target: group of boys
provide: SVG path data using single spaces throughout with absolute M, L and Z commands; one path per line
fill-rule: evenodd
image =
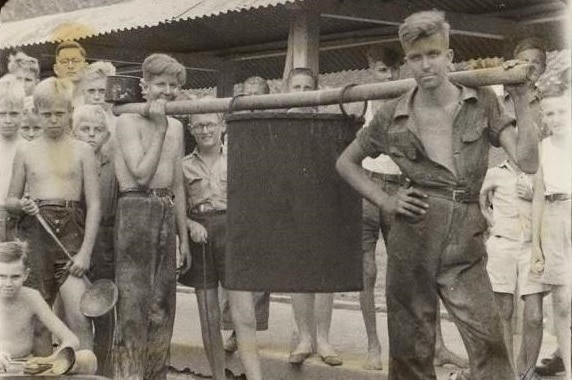
M 543 365 L 536 367 L 543 336 L 543 297 L 550 292 L 553 300 L 555 330 L 562 358 L 570 357 L 570 312 L 571 304 L 570 287 L 572 268 L 569 226 L 570 220 L 570 197 L 572 183 L 570 161 L 570 119 L 569 96 L 564 88 L 556 87 L 549 88 L 541 94 L 535 84 L 546 68 L 546 52 L 542 41 L 536 38 L 521 40 L 514 50 L 514 57 L 531 65 L 531 80 L 527 96 L 532 118 L 541 144 L 540 165 L 538 172 L 534 175 L 523 173 L 510 157 L 498 166 L 488 170 L 481 190 L 480 201 L 482 211 L 490 228 L 490 235 L 486 243 L 488 257 L 487 268 L 503 324 L 503 332 L 511 360 L 513 360 L 513 323 L 516 295 L 523 300 L 522 341 L 517 358 L 513 365 L 519 374 L 552 375 L 563 370 L 570 379 L 570 362 L 559 357 L 551 359 Z M 514 105 L 510 96 L 506 93 L 503 97 L 504 106 L 508 113 L 514 113 Z M 549 216 L 554 208 L 564 213 Z M 547 189 L 543 182 L 553 183 L 557 184 Z M 556 140 L 561 149 L 556 149 L 553 144 Z M 549 206 L 545 211 L 544 204 Z
M 4 367 L 14 358 L 32 355 L 37 338 L 50 335 L 30 322 L 35 315 L 60 341 L 60 347 L 89 350 L 94 348 L 91 322 L 79 311 L 79 300 L 86 289 L 85 274 L 114 278 L 119 291 L 111 376 L 122 379 L 165 379 L 174 320 L 177 263 L 181 265 L 182 282 L 196 287 L 203 337 L 214 379 L 225 379 L 217 286 L 224 283 L 224 261 L 226 194 L 226 151 L 223 142 L 224 123 L 218 114 L 192 115 L 189 128 L 198 145 L 193 153 L 184 158 L 183 125 L 165 114 L 165 103 L 174 99 L 187 78 L 184 66 L 165 54 L 153 54 L 143 61 L 141 86 L 149 105 L 147 115 L 125 114 L 116 119 L 117 129 L 108 127 L 110 116 L 100 105 L 76 105 L 72 115 L 72 105 L 83 89 L 89 89 L 83 103 L 101 102 L 99 86 L 81 86 L 86 66 L 84 50 L 69 44 L 57 50 L 54 72 L 75 82 L 52 78 L 41 81 L 33 91 L 33 104 L 44 134 L 25 144 L 17 136 L 26 93 L 13 77 L 0 79 L 1 154 L 13 151 L 13 165 L 2 167 L 2 210 L 17 220 L 16 235 L 28 244 L 9 242 L 0 244 L 0 302 L 23 316 L 17 336 L 26 335 L 25 346 L 12 344 L 0 358 Z M 539 155 L 539 134 L 529 104 L 530 88 L 524 85 L 506 87 L 514 113 L 507 112 L 488 88 L 471 89 L 450 82 L 447 75 L 453 56 L 449 46 L 449 27 L 440 11 L 411 14 L 398 29 L 406 63 L 417 85 L 400 98 L 382 103 L 370 122 L 340 156 L 336 166 L 341 176 L 375 207 L 391 219 L 391 233 L 385 237 L 388 255 L 387 298 L 390 348 L 389 379 L 435 379 L 433 364 L 438 327 L 439 297 L 461 333 L 469 355 L 471 379 L 515 379 L 515 372 L 498 311 L 493 305 L 513 290 L 492 287 L 484 263 L 487 256 L 483 236 L 487 225 L 478 203 L 486 172 L 489 146 L 503 146 L 509 161 L 500 169 L 511 171 L 510 185 L 520 196 L 519 173 L 535 174 L 531 211 L 530 268 L 550 284 L 559 318 L 556 322 L 562 358 L 570 358 L 570 173 L 558 166 L 569 153 L 570 125 L 562 96 L 545 97 L 543 107 L 554 137 L 545 138 Z M 252 291 L 227 291 L 238 350 L 248 379 L 263 379 L 256 347 L 256 310 Z M 310 353 L 309 311 L 314 312 L 315 295 L 292 297 L 301 338 L 291 361 L 301 363 Z M 515 367 L 520 376 L 536 363 L 538 334 L 538 329 L 526 337 L 525 351 Z M 392 173 L 376 176 L 362 167 L 364 158 L 388 155 L 397 166 Z M 318 350 L 324 361 L 341 359 L 330 349 L 327 337 L 332 304 L 328 297 L 324 320 L 326 328 L 318 331 Z M 399 186 L 389 195 L 373 178 L 390 179 L 408 177 L 408 186 Z M 41 216 L 74 257 L 70 262 L 37 217 Z M 72 333 L 48 310 L 58 298 Z M 368 366 L 380 368 L 378 343 L 371 339 Z M 503 209 L 501 195 L 493 195 L 494 219 Z M 4 239 L 11 239 L 7 214 L 2 214 Z M 523 250 L 526 231 L 518 231 L 516 251 Z M 490 244 L 503 235 L 496 220 Z M 291 77 L 292 90 L 308 81 Z M 51 355 L 51 339 L 43 349 L 43 355 Z M 9 342 L 16 338 L 3 330 L 2 339 Z M 570 360 L 564 360 L 566 375 L 570 380 Z M 520 59 L 532 61 L 527 48 Z M 0 322 L 10 321 L 3 308 Z M 484 194 L 495 188 L 485 183 Z M 312 89 L 316 87 L 316 78 L 310 75 Z

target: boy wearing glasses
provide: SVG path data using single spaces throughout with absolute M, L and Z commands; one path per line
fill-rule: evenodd
M 86 51 L 80 44 L 74 41 L 65 41 L 56 46 L 55 58 L 55 62 L 52 69 L 58 78 L 67 78 L 76 83 L 81 79 L 81 75 L 88 65 L 86 61 Z
M 81 278 L 90 266 L 91 255 L 100 219 L 100 201 L 95 156 L 90 146 L 73 138 L 69 133 L 71 121 L 71 100 L 72 92 L 70 83 L 51 77 L 39 83 L 33 94 L 34 101 L 44 132 L 40 137 L 20 147 L 15 156 L 12 177 L 6 203 L 9 212 L 24 214 L 19 224 L 19 237 L 28 242 L 30 250 L 31 269 L 28 285 L 38 290 L 51 306 L 59 292 L 62 301 L 67 324 L 80 340 L 80 349 L 92 349 L 93 339 L 91 323 L 79 310 L 80 299 L 86 289 L 86 283 Z M 36 218 L 37 213 L 41 215 L 74 258 L 70 261 Z M 24 195 L 25 185 L 30 196 Z
M 116 283 L 119 291 L 116 334 L 114 342 L 114 379 L 167 379 L 167 362 L 175 315 L 176 287 L 176 234 L 180 241 L 180 251 L 188 266 L 190 262 L 186 224 L 186 205 L 181 164 L 184 148 L 183 128 L 179 121 L 165 115 L 165 103 L 175 98 L 181 86 L 186 80 L 186 69 L 173 58 L 164 54 L 152 54 L 143 61 L 142 68 L 143 76 L 140 84 L 149 104 L 148 117 L 137 114 L 123 114 L 117 119 L 116 138 L 115 170 L 119 188 L 115 226 Z
M 192 258 L 192 268 L 180 277 L 179 282 L 195 288 L 199 311 L 204 346 L 214 379 L 225 380 L 224 365 L 224 355 L 221 331 L 221 315 L 218 296 L 218 284 L 224 279 L 225 263 L 225 253 L 227 194 L 227 155 L 222 143 L 224 124 L 220 114 L 198 114 L 191 115 L 189 129 L 197 144 L 194 151 L 183 159 L 182 164 L 188 207 L 187 227 L 192 241 L 190 247 Z

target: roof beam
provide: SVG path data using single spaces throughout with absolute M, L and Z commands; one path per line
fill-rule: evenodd
M 131 49 L 128 47 L 119 47 L 95 43 L 90 43 L 88 39 L 80 42 L 87 52 L 89 60 L 103 60 L 114 61 L 118 63 L 133 64 L 141 64 L 146 57 L 152 52 L 138 49 Z M 182 62 L 187 70 L 215 72 L 219 70 L 224 60 L 210 54 L 200 53 L 187 53 L 165 52 L 181 62 Z
M 537 4 L 530 5 L 519 8 L 507 10 L 502 10 L 494 12 L 483 14 L 480 16 L 489 17 L 493 17 L 510 18 L 518 21 L 529 16 L 538 15 L 549 12 L 560 11 L 564 13 L 567 6 L 562 1 L 556 0 L 551 1 L 547 1 Z
M 350 2 L 342 2 L 334 0 L 325 0 L 323 8 L 325 11 L 320 14 L 324 18 L 328 18 L 382 25 L 400 25 L 406 17 L 411 14 L 411 9 L 404 6 L 402 2 L 393 1 L 382 5 L 375 5 L 380 3 L 367 0 L 353 0 Z M 502 40 L 508 35 L 511 29 L 515 27 L 515 23 L 509 20 L 493 17 L 485 17 L 471 14 L 455 13 L 447 12 L 446 17 L 451 26 L 451 34 L 463 35 Z

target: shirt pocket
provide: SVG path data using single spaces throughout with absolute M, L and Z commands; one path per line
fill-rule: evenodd
M 471 143 L 476 141 L 480 139 L 483 134 L 487 129 L 487 124 L 486 120 L 483 120 L 475 124 L 469 123 L 463 132 L 461 139 L 464 143 Z

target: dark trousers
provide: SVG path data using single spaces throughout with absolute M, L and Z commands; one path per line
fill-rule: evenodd
M 119 199 L 117 208 L 116 231 L 116 282 L 119 292 L 117 307 L 117 317 L 116 338 L 114 344 L 114 378 L 124 380 L 167 379 L 167 365 L 175 315 L 176 291 L 175 266 L 176 268 L 175 223 L 174 209 L 170 197 L 144 196 L 128 196 Z
M 95 281 L 103 279 L 115 280 L 114 240 L 114 225 L 100 225 L 93 250 L 89 275 L 90 281 Z M 111 378 L 113 374 L 113 367 L 111 359 L 113 336 L 115 327 L 113 311 L 104 315 L 93 319 L 94 331 L 94 346 L 93 350 L 97 358 L 98 366 L 97 374 Z
M 388 325 L 390 345 L 389 380 L 418 380 L 436 379 L 433 364 L 435 345 L 435 329 L 436 309 L 440 297 L 460 332 L 469 356 L 472 380 L 494 380 L 514 379 L 503 337 L 501 322 L 495 303 L 494 296 L 486 270 L 484 260 L 486 253 L 482 236 L 486 225 L 477 203 L 460 203 L 432 197 L 427 199 L 430 206 L 425 218 L 417 223 L 411 223 L 400 217 L 395 218 L 387 241 L 388 255 L 387 286 Z

